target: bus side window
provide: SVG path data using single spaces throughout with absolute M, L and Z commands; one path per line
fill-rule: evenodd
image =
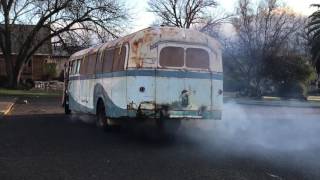
M 77 65 L 76 74 L 79 74 L 80 72 L 81 63 L 81 59 L 78 59 L 77 61 Z
M 103 58 L 104 52 L 99 52 L 98 55 L 98 57 L 95 68 L 95 73 L 98 74 L 102 73 L 103 63 Z
M 90 75 L 94 74 L 96 61 L 97 53 L 92 53 L 94 54 L 90 54 L 88 57 L 88 63 L 87 70 L 87 74 Z
M 114 71 L 120 71 L 124 70 L 124 66 L 126 55 L 126 48 L 127 47 L 123 46 L 120 48 L 116 48 L 114 57 L 113 70 Z
M 87 68 L 88 60 L 87 56 L 84 56 L 81 63 L 80 68 L 80 74 L 82 75 L 86 74 Z
M 112 70 L 113 59 L 114 53 L 114 49 L 109 49 L 104 51 L 103 60 L 103 72 L 111 72 Z
M 72 75 L 72 73 L 73 61 L 70 61 L 69 64 L 69 75 Z
M 122 49 L 120 55 L 120 59 L 118 69 L 120 70 L 124 70 L 125 63 L 126 57 L 126 46 L 122 46 Z
M 74 61 L 73 74 L 77 74 L 77 70 L 78 66 L 77 60 Z

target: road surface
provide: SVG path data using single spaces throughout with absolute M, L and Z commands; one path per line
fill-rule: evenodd
M 0 121 L 0 180 L 6 180 L 35 179 L 44 180 L 48 179 L 65 180 L 128 179 L 148 180 L 179 179 L 234 179 L 238 180 L 275 179 L 320 179 L 320 109 L 308 108 L 295 108 L 241 105 L 230 103 L 226 104 L 222 121 L 197 122 L 189 121 L 184 123 L 175 138 L 158 139 L 147 135 L 142 136 L 135 127 L 128 127 L 115 131 L 105 133 L 95 128 L 93 124 L 87 123 L 90 118 L 77 115 L 67 116 L 63 114 L 63 110 L 59 106 L 59 99 L 53 98 L 26 98 L 21 100 L 15 105 L 12 113 Z

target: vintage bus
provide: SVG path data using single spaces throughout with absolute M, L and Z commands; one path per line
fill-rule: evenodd
M 139 122 L 154 121 L 159 128 L 166 122 L 178 124 L 183 120 L 220 120 L 222 115 L 223 93 L 223 79 L 222 68 L 221 47 L 215 39 L 195 30 L 167 27 L 151 27 L 116 40 L 77 52 L 70 57 L 67 68 L 67 74 L 65 98 L 65 111 L 68 115 L 72 111 L 96 115 L 96 123 L 98 127 L 107 128 L 112 124 L 122 120 Z

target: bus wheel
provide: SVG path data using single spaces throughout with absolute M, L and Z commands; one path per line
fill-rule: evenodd
M 99 101 L 97 107 L 96 122 L 96 126 L 101 129 L 103 130 L 107 130 L 109 128 L 108 119 L 106 118 L 105 109 L 104 105 L 102 101 Z
M 64 109 L 66 115 L 72 114 L 71 113 L 71 111 L 69 107 L 69 102 L 68 97 L 65 98 Z

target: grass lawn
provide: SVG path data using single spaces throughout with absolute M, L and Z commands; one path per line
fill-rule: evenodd
M 62 91 L 54 91 L 36 90 L 18 90 L 6 89 L 0 88 L 0 96 L 40 96 L 53 97 L 57 97 L 62 95 Z

